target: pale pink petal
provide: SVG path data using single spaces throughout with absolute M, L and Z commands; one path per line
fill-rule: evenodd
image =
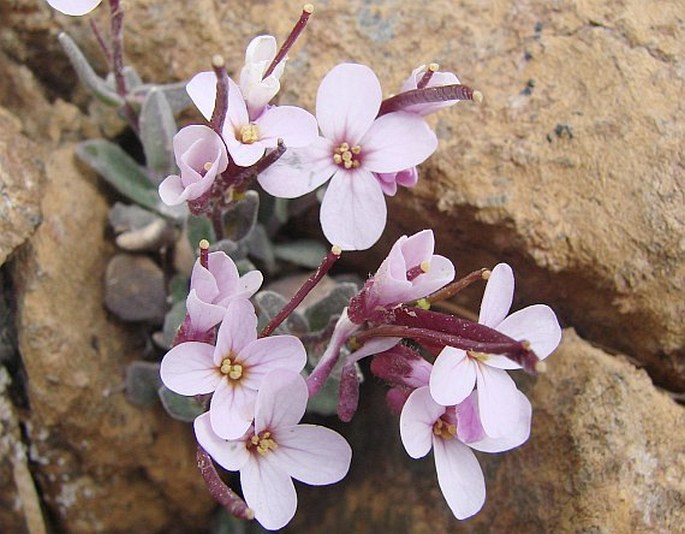
M 196 291 L 198 298 L 206 302 L 213 302 L 219 296 L 219 289 L 216 278 L 212 272 L 203 266 L 198 258 L 195 262 L 191 273 L 190 286 L 190 290 Z
M 428 387 L 422 387 L 413 391 L 405 403 L 400 416 L 400 434 L 402 442 L 409 456 L 416 459 L 424 456 L 431 450 L 433 434 L 433 424 L 445 413 L 445 407 L 439 405 L 432 398 Z
M 396 173 L 374 173 L 378 180 L 379 180 L 379 184 L 383 192 L 386 196 L 394 196 L 397 191 L 397 185 L 395 179 Z
M 257 393 L 244 387 L 239 383 L 232 381 L 225 376 L 220 382 L 211 400 L 209 413 L 212 429 L 220 438 L 231 440 L 239 439 L 249 428 L 253 420 Z
M 277 53 L 277 43 L 275 37 L 268 35 L 261 35 L 252 39 L 246 48 L 245 57 L 245 62 L 246 64 L 266 61 L 271 62 Z
M 263 283 L 263 276 L 261 272 L 257 270 L 252 270 L 240 277 L 238 284 L 238 290 L 236 294 L 236 298 L 249 298 L 257 292 Z
M 352 363 L 357 362 L 363 358 L 371 355 L 378 354 L 387 350 L 388 350 L 398 344 L 401 340 L 401 338 L 375 338 L 368 341 L 359 349 L 348 356 L 346 361 Z
M 301 341 L 296 337 L 289 335 L 276 335 L 255 340 L 244 347 L 236 358 L 245 367 L 245 376 L 242 380 L 245 386 L 255 390 L 259 389 L 266 375 L 275 369 L 288 369 L 295 372 L 299 372 L 304 368 L 307 358 L 305 349 Z
M 411 188 L 417 185 L 418 179 L 418 171 L 416 166 L 404 170 L 397 173 L 396 178 L 396 183 L 404 187 Z
M 530 342 L 532 349 L 540 359 L 544 359 L 554 351 L 561 341 L 562 331 L 554 311 L 546 305 L 539 304 L 527 307 L 512 314 L 505 319 L 497 326 L 497 330 L 519 341 L 526 340 Z
M 246 104 L 239 86 L 230 78 L 228 78 L 228 107 L 222 135 L 226 141 L 226 137 L 235 137 L 234 128 L 240 128 L 250 123 Z
M 457 519 L 465 519 L 474 515 L 482 508 L 485 500 L 485 483 L 483 474 L 477 459 L 471 450 L 457 439 L 451 439 L 447 440 L 436 437 L 433 444 L 438 483 L 447 503 Z
M 382 98 L 382 93 L 379 81 L 374 72 L 368 66 L 346 63 L 337 65 L 325 76 L 317 92 L 316 107 L 316 115 L 321 131 L 325 137 L 337 144 L 346 142 L 353 146 L 357 144 L 371 126 L 378 112 Z
M 339 168 L 332 160 L 333 147 L 332 142 L 322 137 L 318 137 L 309 146 L 298 149 L 287 149 L 281 158 L 263 172 L 258 175 L 257 179 L 266 192 L 278 198 L 296 198 L 312 191 L 320 186 L 335 174 Z
M 513 432 L 516 428 L 519 410 L 518 393 L 515 384 L 506 371 L 494 368 L 484 364 L 477 364 L 477 385 L 479 412 L 481 423 L 487 435 L 494 438 L 502 437 Z
M 190 318 L 190 321 L 194 331 L 198 333 L 202 333 L 207 332 L 222 320 L 226 311 L 224 307 L 209 303 L 202 300 L 197 296 L 196 290 L 191 289 L 186 300 L 186 310 Z
M 309 145 L 318 138 L 318 127 L 315 117 L 305 110 L 294 106 L 279 106 L 270 108 L 262 114 L 256 122 L 262 141 L 270 140 L 269 147 L 275 147 L 279 138 L 282 139 L 287 148 L 299 148 Z
M 532 412 L 532 408 L 530 403 L 523 393 L 517 390 L 518 402 L 518 417 L 516 425 L 512 433 L 498 438 L 494 438 L 487 436 L 475 442 L 468 442 L 469 446 L 481 452 L 495 453 L 509 450 L 519 446 L 527 440 L 530 434 Z M 458 422 L 461 424 L 461 417 Z
M 223 320 L 219 328 L 217 336 L 216 348 L 214 354 L 214 362 L 216 366 L 220 366 L 224 358 L 229 357 L 233 359 L 245 347 L 254 341 L 257 337 L 256 329 L 258 320 L 253 307 L 249 301 L 242 299 L 230 302 L 227 307 Z
M 188 395 L 206 394 L 214 391 L 220 381 L 220 377 L 212 360 L 213 345 L 197 342 L 185 342 L 175 346 L 165 355 L 161 363 L 160 374 L 162 381 L 167 388 L 181 395 Z
M 320 214 L 321 225 L 324 233 L 329 242 L 340 247 L 344 250 L 364 250 L 369 248 L 378 241 L 385 227 L 387 213 L 384 196 L 378 182 L 371 173 L 359 169 L 355 171 L 338 171 L 330 182 L 322 203 Z
M 336 483 L 345 477 L 349 469 L 352 453 L 350 446 L 344 438 L 336 432 L 325 427 L 313 425 L 297 425 L 292 427 L 281 429 L 274 433 L 274 438 L 278 445 L 273 454 L 275 463 L 296 480 L 312 485 L 324 485 Z
M 396 112 L 384 115 L 375 120 L 366 134 L 359 143 L 362 151 L 362 167 L 371 171 L 381 173 L 397 172 L 419 164 L 427 159 L 437 148 L 437 138 L 432 130 L 423 119 L 416 115 L 403 112 Z
M 498 326 L 507 315 L 512 304 L 514 291 L 514 277 L 513 272 L 510 266 L 504 263 L 500 263 L 493 268 L 487 282 L 480 308 L 479 323 L 497 329 Z
M 405 271 L 410 268 L 418 266 L 424 261 L 429 260 L 433 255 L 435 243 L 434 232 L 430 229 L 425 229 L 414 234 L 403 240 L 398 240 L 392 249 L 397 247 L 401 252 L 404 263 L 404 267 Z M 403 275 L 406 279 L 406 273 L 399 273 L 393 273 L 398 276 Z
M 199 73 L 192 78 L 186 85 L 186 91 L 195 105 L 206 120 L 210 120 L 215 106 L 216 92 L 216 76 L 214 72 L 209 71 Z
M 433 255 L 430 260 L 428 272 L 420 275 L 412 281 L 412 286 L 404 295 L 403 301 L 406 302 L 422 298 L 434 292 L 448 284 L 455 278 L 455 270 L 454 266 L 450 260 L 444 257 L 437 255 Z
M 179 205 L 186 201 L 188 197 L 185 188 L 182 183 L 180 176 L 174 175 L 168 175 L 160 184 L 158 190 L 160 198 L 166 205 L 171 206 Z
M 452 406 L 461 402 L 469 396 L 473 390 L 476 380 L 476 373 L 477 364 L 470 359 L 463 350 L 450 347 L 445 347 L 435 360 L 429 383 L 431 395 L 436 402 L 444 406 Z
M 224 128 L 224 138 L 229 153 L 234 163 L 242 167 L 247 167 L 256 163 L 264 154 L 266 148 L 262 143 L 258 142 L 247 144 L 243 143 L 236 138 L 236 135 L 241 135 L 239 133 L 231 135 L 230 133 L 226 132 L 226 128 Z
M 477 391 L 473 391 L 465 400 L 455 407 L 457 422 L 457 436 L 459 440 L 469 445 L 473 442 L 483 440 L 486 436 L 485 432 L 481 424 L 479 412 Z
M 308 396 L 308 390 L 305 381 L 296 371 L 281 369 L 270 372 L 264 380 L 257 396 L 256 408 L 255 429 L 257 433 L 268 430 L 273 432 L 280 428 L 289 428 L 299 423 L 305 413 Z
M 238 440 L 228 441 L 223 439 L 216 435 L 211 426 L 209 411 L 196 418 L 193 425 L 196 438 L 200 446 L 220 465 L 225 469 L 231 471 L 235 471 L 240 469 L 248 462 L 250 454 L 247 448 L 244 440 Z
M 217 288 L 215 299 L 217 303 L 235 294 L 238 288 L 239 273 L 235 264 L 231 258 L 223 251 L 216 251 L 208 254 L 208 271 L 214 280 Z
M 256 520 L 265 528 L 269 530 L 276 530 L 285 526 L 294 516 L 297 506 L 297 497 L 291 477 L 276 464 L 270 453 L 263 456 L 250 455 L 249 461 L 241 468 L 240 475 L 241 485 L 246 503 L 255 513 Z
M 67 15 L 76 16 L 80 16 L 86 14 L 91 11 L 100 4 L 101 0 L 47 0 L 48 4 L 55 9 Z

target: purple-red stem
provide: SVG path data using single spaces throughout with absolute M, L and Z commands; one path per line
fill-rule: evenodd
M 124 100 L 123 111 L 131 129 L 138 135 L 139 132 L 138 120 L 136 114 L 127 99 L 128 92 L 124 75 L 123 50 L 123 22 L 124 12 L 120 4 L 120 0 L 109 0 L 111 17 L 111 46 L 112 70 L 114 75 L 117 94 Z
M 228 104 L 228 93 L 229 89 L 228 76 L 225 66 L 224 60 L 221 56 L 217 55 L 212 58 L 212 66 L 217 79 L 216 84 L 216 94 L 214 107 L 210 122 L 210 127 L 221 137 L 223 128 L 227 112 Z
M 457 84 L 410 90 L 400 93 L 383 101 L 379 111 L 378 116 L 393 112 L 402 110 L 409 106 L 420 104 L 458 100 L 473 100 L 480 101 L 482 98 L 482 94 L 465 85 Z
M 99 28 L 94 18 L 89 17 L 89 22 L 91 29 L 102 52 L 106 59 L 111 70 L 113 70 L 112 57 L 111 53 Z
M 291 32 L 264 73 L 262 79 L 264 79 L 271 75 L 276 67 L 284 58 L 306 26 L 309 18 L 313 11 L 313 6 L 307 3 L 304 7 L 299 19 L 296 23 Z
M 448 285 L 426 297 L 424 300 L 431 304 L 437 302 L 450 298 L 458 293 L 473 283 L 482 280 L 484 280 L 489 273 L 488 269 L 483 268 L 472 272 L 460 279 Z
M 233 516 L 241 519 L 250 520 L 254 519 L 254 513 L 240 497 L 234 492 L 221 480 L 210 456 L 202 447 L 198 445 L 196 455 L 198 468 L 203 478 L 209 492 L 216 501 L 229 513 Z
M 333 246 L 331 250 L 326 256 L 313 275 L 308 278 L 307 280 L 286 305 L 263 329 L 259 337 L 265 337 L 271 334 L 295 309 L 330 269 L 333 265 L 341 256 L 341 251 L 339 247 Z

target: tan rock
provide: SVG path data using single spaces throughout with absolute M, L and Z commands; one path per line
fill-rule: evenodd
M 17 327 L 20 353 L 26 370 L 30 407 L 29 435 L 32 457 L 46 502 L 63 529 L 71 532 L 161 530 L 171 524 L 191 523 L 206 514 L 212 505 L 194 465 L 194 441 L 190 427 L 173 422 L 160 410 L 139 410 L 128 402 L 122 389 L 125 365 L 137 352 L 126 330 L 109 320 L 103 306 L 103 272 L 113 247 L 105 238 L 108 205 L 97 190 L 95 176 L 85 175 L 75 165 L 72 145 L 52 152 L 46 162 L 48 181 L 42 196 L 44 222 L 29 245 L 25 246 L 12 265 L 17 296 Z
M 361 408 L 353 423 L 341 431 L 351 439 L 355 453 L 350 476 L 332 488 L 299 488 L 299 512 L 289 532 L 404 532 L 408 533 L 455 532 L 677 532 L 685 520 L 685 411 L 666 394 L 655 389 L 646 373 L 635 369 L 631 364 L 594 348 L 567 329 L 561 347 L 549 358 L 547 374 L 522 381 L 533 406 L 533 426 L 530 440 L 519 449 L 496 455 L 477 453 L 485 474 L 488 495 L 484 508 L 474 518 L 460 522 L 452 516 L 438 488 L 432 455 L 417 461 L 408 458 L 399 440 L 398 419 L 388 415 L 378 385 L 362 389 Z
M 31 235 L 41 220 L 40 199 L 40 189 L 44 179 L 44 170 L 40 158 L 39 147 L 21 134 L 21 124 L 17 118 L 3 108 L 0 108 L 0 265 L 2 265 L 10 254 Z

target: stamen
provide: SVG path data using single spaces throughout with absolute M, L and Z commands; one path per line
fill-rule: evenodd
M 253 123 L 245 125 L 240 128 L 240 139 L 242 143 L 247 144 L 252 144 L 260 139 L 260 134 L 257 125 Z
M 432 77 L 434 73 L 438 71 L 439 67 L 438 63 L 432 63 L 428 65 L 427 69 L 417 84 L 417 89 L 422 89 L 426 87 Z
M 298 21 L 297 21 L 290 34 L 286 39 L 269 66 L 264 73 L 262 80 L 263 80 L 273 73 L 275 68 L 286 56 L 288 52 L 294 44 L 299 36 L 305 28 L 310 17 L 314 10 L 313 5 L 308 3 L 303 6 L 303 10 Z
M 207 239 L 203 239 L 199 241 L 200 259 L 200 263 L 203 268 L 208 269 L 208 252 L 210 244 Z
M 411 268 L 407 271 L 406 276 L 408 281 L 412 281 L 421 275 L 427 273 L 430 269 L 430 262 L 426 260 L 419 265 Z
M 267 431 L 261 433 L 258 435 L 253 435 L 246 444 L 248 450 L 252 448 L 256 448 L 257 452 L 262 456 L 266 454 L 271 450 L 275 450 L 278 448 L 278 444 L 271 437 L 271 433 Z
M 242 378 L 244 369 L 242 365 L 238 363 L 234 363 L 229 357 L 223 359 L 219 368 L 221 373 L 228 376 L 232 380 L 238 380 Z
M 456 434 L 456 425 L 449 423 L 440 418 L 433 424 L 433 434 L 446 440 L 449 440 L 454 438 Z
M 348 142 L 343 142 L 334 149 L 332 157 L 335 164 L 343 166 L 346 169 L 357 168 L 361 165 L 358 157 L 361 153 L 361 147 L 357 145 L 351 147 Z
M 471 351 L 467 351 L 468 356 L 481 362 L 486 362 L 489 358 L 490 360 L 490 354 L 485 353 L 481 352 Z
M 210 160 L 203 165 L 203 169 L 207 172 L 210 170 L 211 170 L 213 164 Z

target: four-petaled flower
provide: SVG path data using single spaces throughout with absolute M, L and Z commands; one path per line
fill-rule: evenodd
M 286 57 L 277 64 L 270 75 L 264 78 L 265 72 L 277 54 L 277 46 L 275 38 L 270 35 L 262 35 L 256 37 L 249 43 L 245 53 L 245 63 L 240 73 L 239 82 L 240 88 L 248 108 L 250 120 L 254 120 L 262 113 L 269 102 L 278 92 L 280 88 L 280 78 L 285 70 Z
M 160 372 L 163 383 L 172 391 L 185 396 L 213 393 L 210 406 L 209 417 L 215 433 L 225 439 L 236 439 L 243 435 L 251 425 L 254 416 L 255 400 L 265 376 L 271 371 L 277 369 L 287 369 L 297 372 L 302 370 L 306 362 L 306 352 L 299 338 L 288 335 L 280 335 L 257 339 L 257 319 L 252 306 L 247 300 L 238 300 L 229 303 L 217 336 L 216 345 L 193 341 L 181 343 L 172 348 L 162 360 Z
M 289 150 L 274 164 L 258 176 L 259 182 L 266 191 L 276 197 L 293 198 L 306 194 L 331 179 L 322 202 L 320 218 L 323 231 L 329 241 L 345 250 L 361 250 L 370 248 L 379 238 L 386 224 L 386 206 L 379 173 L 396 173 L 421 163 L 433 153 L 437 146 L 437 137 L 421 117 L 413 113 L 395 112 L 377 117 L 382 99 L 380 83 L 371 69 L 360 64 L 340 64 L 332 69 L 324 78 L 318 90 L 316 102 L 316 116 L 323 136 L 303 149 Z
M 262 273 L 257 270 L 250 271 L 242 276 L 239 275 L 237 267 L 231 258 L 222 251 L 217 251 L 208 254 L 208 264 L 206 269 L 201 263 L 199 257 L 195 263 L 191 274 L 190 289 L 186 302 L 186 306 L 192 331 L 200 334 L 208 331 L 220 322 L 223 318 L 229 303 L 240 299 L 247 300 L 258 290 L 262 283 L 263 279 Z
M 443 349 L 436 359 L 430 379 L 430 392 L 435 401 L 445 406 L 456 405 L 470 395 L 475 385 L 483 428 L 490 437 L 498 437 L 511 433 L 515 420 L 517 388 L 505 369 L 520 369 L 519 365 L 504 356 L 466 351 L 448 346 Z M 553 311 L 547 305 L 533 305 L 507 316 L 513 300 L 514 284 L 513 272 L 507 264 L 501 263 L 492 270 L 482 300 L 479 317 L 479 323 L 494 329 L 516 340 L 528 341 L 536 355 L 541 359 L 548 357 L 560 343 L 561 329 Z
M 297 372 L 281 370 L 271 372 L 265 377 L 256 399 L 254 425 L 239 439 L 227 441 L 217 436 L 206 414 L 199 416 L 194 423 L 196 437 L 200 445 L 224 468 L 231 471 L 239 471 L 242 490 L 246 503 L 255 513 L 255 517 L 266 529 L 275 530 L 286 525 L 295 514 L 297 503 L 297 497 L 292 478 L 311 485 L 324 485 L 336 483 L 347 474 L 351 459 L 351 449 L 344 438 L 330 429 L 316 425 L 298 424 L 305 412 L 308 396 L 307 387 L 302 377 Z
M 190 125 L 181 129 L 173 138 L 173 146 L 176 162 L 180 170 L 180 175 L 170 175 L 159 185 L 159 195 L 164 203 L 171 206 L 178 205 L 188 200 L 194 200 L 200 197 L 210 189 L 216 177 L 226 169 L 228 164 L 228 158 L 226 148 L 220 136 L 207 126 L 199 125 Z
M 400 418 L 400 433 L 402 442 L 408 454 L 413 458 L 421 458 L 433 450 L 439 486 L 451 510 L 458 519 L 468 518 L 480 510 L 485 500 L 485 482 L 481 468 L 471 448 L 483 452 L 502 452 L 518 446 L 527 440 L 530 432 L 531 414 L 531 405 L 522 393 L 516 389 L 514 423 L 511 433 L 496 439 L 485 434 L 478 416 L 478 399 L 474 392 L 457 406 L 446 407 L 438 404 L 432 398 L 428 387 L 421 387 L 412 392 L 403 407 Z

